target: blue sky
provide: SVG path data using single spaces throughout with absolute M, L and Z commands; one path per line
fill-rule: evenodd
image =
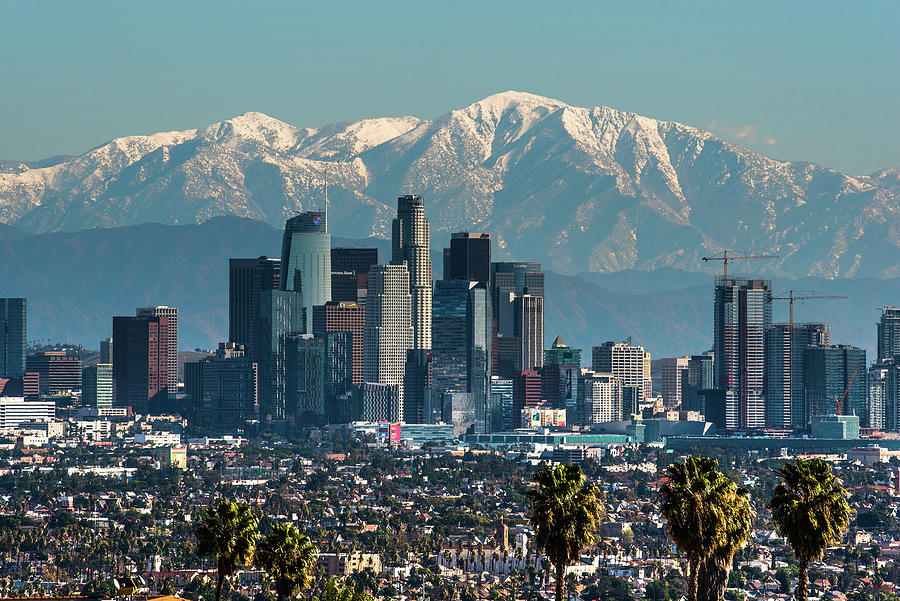
M 117 136 L 197 127 L 255 109 L 299 126 L 314 126 L 340 120 L 411 114 L 427 119 L 507 89 L 537 93 L 580 106 L 605 105 L 702 127 L 779 159 L 811 161 L 852 173 L 868 173 L 900 163 L 900 2 L 678 2 L 484 2 L 34 2 L 4 1 L 0 26 L 0 159 L 32 160 L 62 153 L 79 153 Z

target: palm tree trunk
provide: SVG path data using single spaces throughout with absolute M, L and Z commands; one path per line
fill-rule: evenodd
M 556 565 L 556 578 L 555 597 L 556 601 L 563 601 L 563 596 L 565 565 L 561 562 Z
M 697 601 L 722 601 L 727 584 L 731 568 L 733 556 L 721 554 L 713 554 L 702 563 L 698 575 L 698 592 Z
M 807 601 L 808 585 L 808 560 L 802 558 L 799 562 L 798 584 L 796 590 L 796 597 L 797 601 Z
M 216 601 L 221 601 L 221 593 L 223 586 L 224 581 L 223 572 L 220 566 L 217 572 L 217 582 L 216 586 L 215 597 Z
M 688 601 L 697 601 L 698 587 L 698 571 L 700 562 L 696 559 L 688 559 Z

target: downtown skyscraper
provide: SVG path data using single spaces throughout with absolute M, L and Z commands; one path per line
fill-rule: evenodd
M 322 211 L 308 211 L 300 214 L 286 221 L 282 245 L 281 269 L 279 286 L 282 291 L 291 291 L 301 293 L 304 316 L 304 330 L 300 333 L 311 333 L 313 306 L 322 305 L 331 300 L 331 239 L 327 229 L 327 214 Z
M 765 333 L 772 321 L 772 302 L 771 281 L 767 280 L 732 277 L 717 279 L 715 290 L 714 315 L 714 347 L 715 385 L 723 394 L 725 425 L 727 429 L 756 429 L 765 427 L 766 407 L 764 392 L 765 378 Z
M 0 298 L 0 378 L 15 378 L 23 376 L 25 372 L 27 321 L 27 302 L 25 298 Z
M 808 425 L 808 418 L 805 406 L 804 379 L 804 359 L 807 346 L 827 346 L 830 342 L 830 333 L 826 323 L 776 323 L 766 330 L 765 392 L 766 404 L 766 426 L 770 428 L 804 430 Z
M 421 196 L 407 195 L 398 198 L 397 216 L 392 222 L 392 265 L 406 264 L 409 278 L 409 292 L 411 296 L 411 323 L 413 331 L 413 349 L 430 349 L 432 345 L 432 265 L 430 257 L 430 242 L 429 221 L 425 217 L 424 200 Z M 372 277 L 370 272 L 370 287 Z
M 405 264 L 371 266 L 369 273 L 369 285 L 365 308 L 364 353 L 363 418 L 372 421 L 384 419 L 398 421 L 404 416 L 403 391 L 405 366 L 408 350 L 413 348 L 414 332 L 411 316 L 412 299 L 410 289 L 410 277 Z
M 170 394 L 174 395 L 177 391 L 178 377 L 178 360 L 177 356 L 178 348 L 178 311 L 177 307 L 171 307 L 163 305 L 139 308 L 136 311 L 136 316 L 141 317 L 146 317 L 163 316 L 167 317 L 168 324 L 165 333 L 166 338 L 164 343 L 167 345 L 168 375 L 168 389 Z

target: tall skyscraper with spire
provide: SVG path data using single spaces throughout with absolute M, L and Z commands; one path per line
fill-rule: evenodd
M 324 304 L 331 300 L 331 239 L 327 229 L 327 215 L 325 211 L 307 211 L 286 221 L 283 239 L 280 280 L 280 290 L 302 292 L 302 299 L 305 325 L 302 333 L 311 333 L 313 307 Z
M 406 263 L 409 274 L 409 281 L 412 307 L 413 349 L 430 349 L 432 345 L 432 265 L 429 253 L 430 246 L 429 222 L 425 217 L 423 197 L 415 195 L 406 195 L 398 198 L 397 217 L 393 220 L 392 239 L 392 264 L 399 265 Z

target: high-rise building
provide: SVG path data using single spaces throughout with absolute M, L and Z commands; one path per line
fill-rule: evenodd
M 423 349 L 412 349 L 407 352 L 407 358 L 404 373 L 404 411 L 403 422 L 415 424 L 434 423 L 438 417 L 434 411 L 432 379 L 433 368 L 433 353 Z
M 499 321 L 499 334 L 506 336 L 512 336 L 514 327 L 511 308 L 505 316 L 504 306 L 509 304 L 509 293 L 517 296 L 527 294 L 544 297 L 544 275 L 541 270 L 541 264 L 537 262 L 493 262 L 491 266 L 492 300 L 494 311 L 494 318 Z
M 896 307 L 883 307 L 881 318 L 877 325 L 877 360 L 892 359 L 895 355 L 900 354 L 900 308 Z
M 198 421 L 206 428 L 231 430 L 242 425 L 247 421 L 258 418 L 259 401 L 258 388 L 258 364 L 246 356 L 244 346 L 237 343 L 220 343 L 215 355 L 201 361 L 185 363 L 185 392 L 191 396 Z
M 305 323 L 303 333 L 308 333 L 311 329 L 313 306 L 322 305 L 331 300 L 331 237 L 327 230 L 327 217 L 324 212 L 312 211 L 302 213 L 286 221 L 283 238 L 280 279 L 279 286 L 282 291 L 300 292 L 302 296 Z
M 505 379 L 512 379 L 518 371 L 521 371 L 519 351 L 519 339 L 514 336 L 497 336 L 494 341 L 495 350 L 494 355 L 496 356 L 494 374 Z
M 324 419 L 325 411 L 326 345 L 324 339 L 310 334 L 294 334 L 285 336 L 285 414 L 296 417 L 297 423 L 314 424 Z
M 660 381 L 661 387 L 660 393 L 667 408 L 673 408 L 682 406 L 682 388 L 683 378 L 689 367 L 690 357 L 686 356 L 671 358 L 661 358 L 659 361 Z
M 97 408 L 109 408 L 113 406 L 113 387 L 112 364 L 106 363 L 93 364 L 83 368 L 82 373 L 82 400 L 85 405 Z
M 304 325 L 304 307 L 301 293 L 291 291 L 273 290 L 260 294 L 260 322 L 261 342 L 259 354 L 259 397 L 261 418 L 267 421 L 282 422 L 293 415 L 286 413 L 286 386 L 285 339 L 287 335 L 303 333 Z
M 262 256 L 257 258 L 233 258 L 229 260 L 229 341 L 244 346 L 246 356 L 253 361 L 258 361 L 262 337 L 260 327 L 260 303 L 261 295 L 270 291 L 279 289 L 281 259 Z
M 519 364 L 523 370 L 539 369 L 543 364 L 544 336 L 544 297 L 528 294 L 515 297 L 514 305 L 515 335 L 519 342 Z
M 432 321 L 434 333 L 432 340 L 432 377 L 434 393 L 439 398 L 446 392 L 467 392 L 467 307 L 471 282 L 464 280 L 445 280 L 435 281 L 434 288 L 432 310 Z
M 388 421 L 393 422 L 402 420 L 403 410 L 401 395 L 401 385 L 366 381 L 362 386 L 362 420 L 367 421 Z
M 880 360 L 873 364 L 868 371 L 868 405 L 866 413 L 867 417 L 866 427 L 884 431 L 898 431 L 897 389 L 899 370 L 894 360 Z
M 377 265 L 370 268 L 368 292 L 366 302 L 366 319 L 364 335 L 364 382 L 396 386 L 396 408 L 394 401 L 384 405 L 385 394 L 395 394 L 381 389 L 372 389 L 373 397 L 366 407 L 390 408 L 391 414 L 377 418 L 399 421 L 403 415 L 403 380 L 407 351 L 414 347 L 414 333 L 412 321 L 412 298 L 407 267 L 402 264 Z M 430 306 L 427 319 L 430 326 Z
M 112 364 L 113 351 L 114 343 L 111 337 L 100 341 L 100 359 L 99 363 L 108 364 Z
M 619 380 L 622 390 L 624 401 L 630 413 L 635 412 L 638 406 L 651 396 L 650 385 L 650 374 L 648 373 L 649 355 L 643 347 L 634 345 L 630 341 L 616 342 L 609 341 L 600 346 L 592 347 L 592 365 L 591 370 L 597 373 L 613 374 Z
M 27 300 L 23 298 L 0 298 L 0 378 L 15 378 L 23 376 L 25 371 L 27 324 Z
M 578 382 L 581 366 L 581 349 L 568 347 L 558 335 L 551 348 L 544 351 L 544 364 L 541 370 L 542 396 L 553 408 L 568 410 L 570 415 L 575 416 L 578 393 Z
M 522 370 L 516 374 L 512 380 L 513 386 L 513 395 L 512 422 L 516 428 L 521 422 L 521 414 L 524 409 L 538 406 L 542 404 L 541 393 L 541 381 L 539 372 L 534 370 Z
M 513 380 L 494 376 L 491 383 L 491 400 L 492 414 L 499 414 L 499 421 L 495 429 L 499 431 L 508 431 L 517 427 L 513 422 Z
M 364 302 L 364 295 L 362 291 L 367 289 L 368 273 L 370 267 L 378 263 L 378 248 L 349 248 L 337 247 L 331 249 L 331 278 L 332 284 L 331 296 L 333 301 Z
M 113 338 L 115 342 L 113 350 L 113 386 L 115 403 L 119 406 L 133 406 L 138 413 L 150 413 L 159 412 L 167 407 L 169 391 L 169 371 L 170 367 L 169 354 L 168 317 L 164 315 L 156 316 L 117 316 L 113 318 Z
M 364 338 L 366 309 L 364 304 L 348 301 L 332 301 L 323 305 L 313 307 L 313 323 L 312 330 L 315 335 L 322 335 L 327 332 L 350 332 L 352 336 L 352 358 L 353 362 L 352 383 L 357 386 L 362 384 L 364 380 Z
M 483 287 L 490 290 L 491 265 L 491 244 L 490 233 L 481 233 L 458 232 L 451 234 L 450 248 L 444 250 L 443 280 L 463 280 L 476 281 Z
M 765 373 L 765 332 L 772 322 L 771 282 L 766 280 L 730 277 L 718 278 L 715 289 L 714 318 L 714 348 L 716 377 L 715 386 L 725 392 L 725 402 L 726 424 L 728 429 L 759 429 L 765 426 L 766 409 L 764 393 Z
M 766 426 L 772 428 L 801 430 L 806 428 L 804 402 L 803 373 L 803 364 L 805 349 L 810 346 L 826 346 L 830 344 L 830 334 L 826 323 L 777 323 L 770 326 L 765 333 L 766 347 L 765 376 Z
M 411 323 L 413 330 L 413 349 L 430 349 L 432 345 L 432 265 L 429 253 L 430 245 L 429 220 L 425 218 L 424 201 L 421 196 L 406 195 L 398 198 L 397 216 L 392 222 L 392 264 L 398 266 L 405 263 L 407 267 L 411 300 Z M 372 286 L 370 270 L 370 287 Z
M 167 337 L 163 343 L 167 345 L 167 357 L 169 364 L 167 373 L 168 375 L 168 388 L 169 394 L 176 395 L 178 382 L 178 308 L 161 305 L 141 308 L 136 309 L 136 316 L 141 317 L 164 316 L 168 318 L 168 324 L 164 334 Z
M 692 355 L 688 363 L 688 370 L 683 374 L 682 389 L 682 409 L 688 411 L 698 411 L 706 415 L 705 398 L 701 391 L 714 389 L 714 357 L 711 351 L 700 355 Z
M 48 351 L 29 355 L 26 360 L 26 371 L 39 373 L 40 395 L 55 394 L 65 391 L 82 390 L 82 365 L 80 357 L 75 352 L 59 351 Z
M 814 416 L 829 415 L 854 415 L 860 418 L 860 423 L 867 423 L 868 419 L 867 413 L 866 350 L 848 345 L 807 347 L 804 352 L 804 376 L 805 408 L 808 425 Z
M 621 420 L 623 416 L 623 392 L 621 380 L 612 373 L 602 373 L 586 370 L 579 376 L 579 400 L 578 405 L 579 421 L 583 425 Z

